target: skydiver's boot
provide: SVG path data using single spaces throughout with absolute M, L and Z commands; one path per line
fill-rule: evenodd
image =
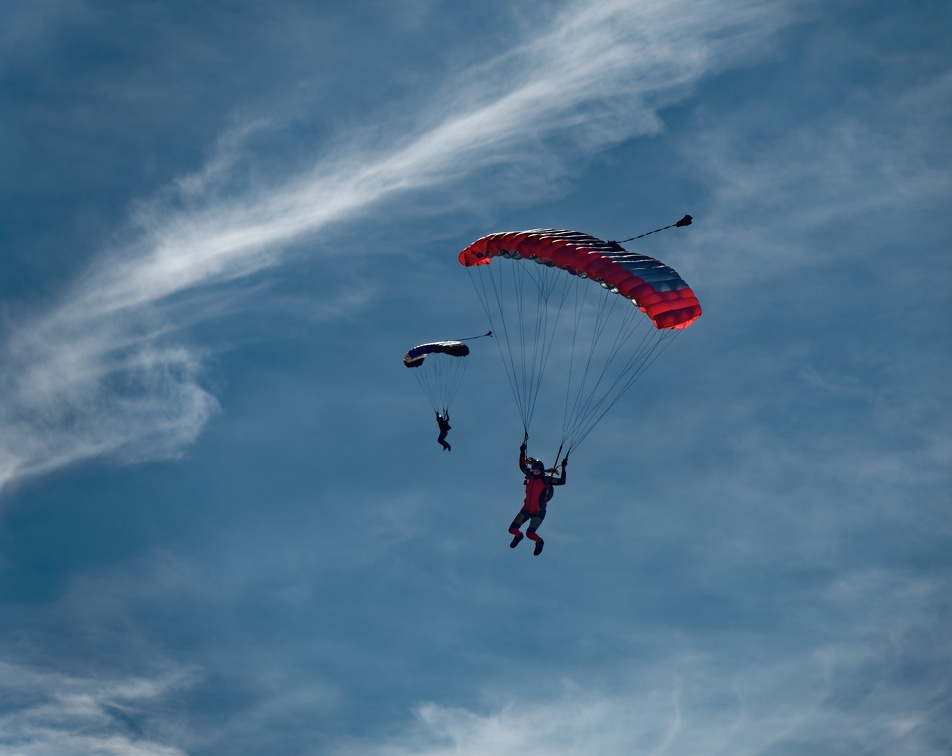
M 538 536 L 536 532 L 531 530 L 527 532 L 527 536 L 535 542 L 535 547 L 533 552 L 534 556 L 540 555 L 542 551 L 544 546 L 544 542 L 542 538 Z
M 515 548 L 521 541 L 524 537 L 524 534 L 520 531 L 516 529 L 511 527 L 509 532 L 515 534 L 510 544 L 510 548 Z

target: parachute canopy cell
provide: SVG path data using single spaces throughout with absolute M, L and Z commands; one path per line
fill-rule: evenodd
M 657 329 L 685 329 L 701 316 L 701 307 L 693 291 L 674 270 L 655 259 L 626 250 L 616 242 L 605 241 L 586 234 L 568 230 L 535 229 L 526 231 L 497 233 L 482 237 L 465 248 L 459 255 L 459 262 L 467 267 L 486 265 L 495 257 L 532 260 L 548 267 L 556 267 L 576 276 L 593 280 L 612 292 L 629 299 L 649 316 Z
M 419 367 L 424 364 L 425 357 L 430 354 L 443 354 L 454 357 L 464 357 L 469 355 L 470 351 L 468 346 L 462 342 L 458 341 L 443 341 L 419 345 L 409 350 L 404 356 L 404 364 L 409 368 L 414 368 Z

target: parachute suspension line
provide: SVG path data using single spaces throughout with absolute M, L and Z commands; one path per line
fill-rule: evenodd
M 527 429 L 531 423 L 534 408 L 530 386 L 534 385 L 536 376 L 535 369 L 537 362 L 536 358 L 539 347 L 538 330 L 538 314 L 541 307 L 542 296 L 536 298 L 536 318 L 532 321 L 535 326 L 536 330 L 531 339 L 534 350 L 527 367 L 526 332 L 526 303 L 525 298 L 526 288 L 524 283 L 517 283 L 517 279 L 526 279 L 526 271 L 523 266 L 512 263 L 509 267 L 513 276 L 513 286 L 518 293 L 516 301 L 518 316 L 520 344 L 518 352 L 521 357 L 521 369 L 520 374 L 524 377 L 521 389 L 526 411 L 525 422 Z M 499 272 L 504 273 L 505 267 Z
M 540 393 L 546 368 L 552 352 L 561 312 L 571 291 L 572 277 L 557 275 L 547 267 L 531 261 L 511 260 L 505 263 L 503 258 L 490 265 L 479 266 L 479 272 L 468 271 L 488 319 L 495 330 L 496 341 L 525 430 L 529 430 Z
M 638 311 L 633 308 L 621 319 L 607 359 L 594 385 L 587 393 L 588 398 L 579 412 L 575 416 L 575 421 L 569 433 L 570 448 L 578 445 L 579 441 L 596 425 L 598 421 L 618 400 L 630 384 L 629 379 L 633 371 L 638 372 L 646 357 L 646 343 L 650 345 L 652 332 Z M 640 327 L 645 330 L 640 343 L 630 354 L 621 366 L 617 367 L 617 357 Z M 604 391 L 599 393 L 599 389 L 612 366 L 616 366 L 613 375 Z
M 439 411 L 439 403 L 435 398 L 434 390 L 428 378 L 423 376 L 420 368 L 414 370 L 414 375 L 418 383 L 422 389 L 429 402 L 435 411 Z
M 464 262 L 490 323 L 496 342 L 526 433 L 531 426 L 537 405 L 545 410 L 539 422 L 552 431 L 558 402 L 563 404 L 562 439 L 556 459 L 578 447 L 642 374 L 667 349 L 678 330 L 658 329 L 637 303 L 620 294 L 618 288 L 583 273 L 546 259 L 545 244 L 560 245 L 558 233 L 566 240 L 579 239 L 581 250 L 601 251 L 592 237 L 572 232 L 524 232 L 530 235 L 539 233 L 541 238 L 523 246 L 517 241 L 513 250 L 492 249 L 492 262 L 482 254 L 478 265 Z M 678 222 L 623 240 L 627 243 L 662 231 L 692 224 L 692 216 L 686 215 Z M 545 377 L 547 366 L 554 352 L 558 356 L 559 371 Z M 618 247 L 620 261 L 626 259 L 623 248 Z
M 467 360 L 462 357 L 440 354 L 432 354 L 427 356 L 424 364 L 413 370 L 414 375 L 435 412 L 446 416 L 449 407 L 453 402 L 457 394 L 467 367 Z
M 525 431 L 529 431 L 539 401 L 545 401 L 542 386 L 555 377 L 559 392 L 563 392 L 562 438 L 555 464 L 564 451 L 566 456 L 580 445 L 600 421 L 671 342 L 672 331 L 656 328 L 630 300 L 594 286 L 595 282 L 528 259 L 501 257 L 468 272 L 490 324 Z M 546 367 L 555 350 L 568 350 L 566 372 L 545 378 Z M 564 390 L 557 380 L 566 380 Z M 555 339 L 563 331 L 566 338 Z
M 595 350 L 603 336 L 609 322 L 618 322 L 611 345 L 607 350 L 608 356 L 593 383 L 589 384 L 589 374 L 587 370 L 578 386 L 577 401 L 571 411 L 566 411 L 562 444 L 568 444 L 567 454 L 583 440 L 641 375 L 668 346 L 672 335 L 670 331 L 651 328 L 650 321 L 643 317 L 636 307 L 632 307 L 622 318 L 613 317 L 614 308 L 621 306 L 621 298 L 607 297 L 599 303 L 609 302 L 611 306 L 599 308 L 595 315 L 595 324 L 588 362 L 592 361 Z M 639 329 L 643 329 L 640 342 L 634 350 L 625 348 Z M 622 365 L 620 355 L 629 354 Z
M 650 347 L 637 369 L 629 378 L 615 397 L 602 412 L 589 423 L 587 428 L 574 440 L 567 453 L 578 447 L 605 415 L 620 398 L 670 345 L 681 332 L 680 330 L 671 331 L 665 330 L 661 335 Z
M 515 284 L 515 278 L 524 279 L 528 276 L 526 267 L 512 262 L 510 266 L 513 273 L 514 283 L 519 293 L 517 303 L 518 307 L 520 346 L 519 350 L 522 360 L 522 368 L 521 373 L 524 379 L 523 384 L 521 388 L 526 406 L 526 415 L 525 422 L 527 429 L 531 424 L 535 404 L 533 400 L 535 396 L 534 388 L 538 383 L 540 371 L 538 369 L 538 357 L 540 348 L 544 350 L 544 344 L 540 345 L 540 327 L 541 315 L 544 304 L 544 290 L 540 290 L 539 295 L 535 300 L 535 314 L 530 324 L 535 330 L 530 336 L 526 334 L 525 284 Z M 531 356 L 527 355 L 526 342 L 528 337 L 533 348 Z M 533 281 L 538 288 L 539 281 Z M 529 364 L 527 368 L 527 357 L 529 357 Z
M 600 395 L 594 390 L 585 407 L 584 413 L 580 413 L 575 426 L 572 431 L 575 446 L 578 442 L 618 400 L 630 384 L 628 380 L 633 372 L 637 372 L 646 359 L 646 344 L 650 346 L 652 331 L 633 308 L 619 326 L 609 360 L 599 378 L 599 384 L 618 354 L 623 352 L 622 348 L 629 342 L 638 328 L 645 328 L 640 344 L 632 350 L 622 366 L 618 367 L 607 390 Z
M 483 265 L 478 267 L 475 274 L 472 268 L 467 268 L 468 273 L 492 328 L 497 334 L 500 332 L 493 319 L 493 312 L 490 308 L 490 296 L 486 283 L 487 277 L 493 288 L 493 295 L 499 312 L 503 338 L 495 341 L 505 368 L 508 381 L 517 403 L 517 407 L 523 420 L 524 428 L 528 432 L 526 415 L 517 386 L 508 324 L 503 316 L 503 311 L 500 291 L 492 272 L 480 270 L 489 266 Z M 509 356 L 508 362 L 503 349 L 503 340 Z
M 448 408 L 454 401 L 461 385 L 469 360 L 463 357 L 446 356 L 446 359 L 440 360 L 440 370 L 441 374 L 440 383 L 444 391 L 442 413 L 445 418 L 448 414 Z
M 531 398 L 528 388 L 534 378 L 527 366 L 525 320 L 525 283 L 519 281 L 525 277 L 522 267 L 514 265 L 510 268 L 500 266 L 499 271 L 500 277 L 506 276 L 507 271 L 511 273 L 516 308 L 519 340 L 517 352 L 520 358 L 520 367 L 517 372 L 515 362 L 512 367 L 514 375 L 521 376 L 522 381 L 516 381 L 519 393 L 519 401 L 522 407 L 524 425 L 527 430 L 531 422 L 532 413 Z M 537 340 L 533 338 L 532 343 L 537 346 Z M 500 311 L 504 307 L 500 301 Z M 535 364 L 534 359 L 531 364 Z
M 478 274 L 469 271 L 490 323 L 495 329 L 496 341 L 526 433 L 531 426 L 535 410 L 542 395 L 541 389 L 547 364 L 555 348 L 555 338 L 567 307 L 570 312 L 571 345 L 567 378 L 564 393 L 562 448 L 571 451 L 618 400 L 651 356 L 644 343 L 632 353 L 625 349 L 639 325 L 650 322 L 633 306 L 619 319 L 616 310 L 630 304 L 621 297 L 605 296 L 590 280 L 564 274 L 531 261 L 510 260 L 507 264 L 502 259 L 481 267 Z M 484 276 L 478 283 L 474 275 Z M 660 333 L 648 327 L 648 333 Z
M 549 355 L 554 331 L 550 332 L 549 311 L 549 302 L 552 297 L 554 286 L 546 280 L 541 269 L 525 263 L 512 261 L 500 266 L 499 274 L 504 277 L 506 269 L 511 273 L 515 294 L 514 298 L 518 323 L 520 370 L 522 380 L 519 386 L 521 393 L 520 401 L 524 409 L 524 423 L 527 431 L 531 424 Z M 535 302 L 534 310 L 527 306 L 526 296 Z M 516 373 L 516 366 L 514 362 L 511 369 Z M 531 296 L 534 288 L 536 296 Z M 526 280 L 531 281 L 531 288 Z
M 562 440 L 563 446 L 570 436 L 570 429 L 578 415 L 583 402 L 583 393 L 585 392 L 595 352 L 603 325 L 603 316 L 606 305 L 606 298 L 598 296 L 596 300 L 594 326 L 591 331 L 591 337 L 588 345 L 587 354 L 581 376 L 578 381 L 575 397 L 571 410 L 566 412 L 563 423 L 563 436 Z M 591 290 L 597 292 L 590 282 L 583 291 L 586 295 Z M 583 301 L 579 316 L 584 309 L 584 301 Z M 571 391 L 571 385 L 568 385 L 566 391 Z
M 554 275 L 553 270 L 542 265 L 533 266 L 521 265 L 516 266 L 528 271 L 538 289 L 537 307 L 533 343 L 533 380 L 527 388 L 531 398 L 529 416 L 531 422 L 540 392 L 546 368 L 553 349 L 560 319 L 569 291 L 569 278 Z M 561 292 L 556 295 L 556 288 L 561 283 Z M 550 315 L 554 309 L 554 318 L 550 320 Z M 557 301 L 557 305 L 553 305 L 552 301 Z
M 584 300 L 588 289 L 579 286 L 580 279 L 576 279 L 576 285 L 574 289 L 574 313 L 571 348 L 569 352 L 569 367 L 566 384 L 565 400 L 563 412 L 563 420 L 562 443 L 563 447 L 566 437 L 568 420 L 570 416 L 569 405 L 575 365 L 575 355 Z
M 612 315 L 620 300 L 613 297 L 599 297 L 595 317 L 595 321 L 584 376 L 579 385 L 575 403 L 571 415 L 566 418 L 565 440 L 571 446 L 572 438 L 578 433 L 578 429 L 592 413 L 592 404 L 602 402 L 621 378 L 618 374 L 603 392 L 602 399 L 598 399 L 600 390 L 607 374 L 613 363 L 623 340 L 620 337 L 625 318 L 619 328 L 619 333 L 615 335 L 614 344 L 611 349 L 607 350 L 608 357 L 602 361 L 602 366 L 597 375 L 592 373 L 595 355 Z
M 692 224 L 693 217 L 687 214 L 678 221 L 665 227 L 653 230 L 615 243 L 623 243 L 646 237 L 646 236 L 676 227 L 684 227 Z
M 667 349 L 674 340 L 681 332 L 680 330 L 671 331 L 669 330 L 663 330 L 659 338 L 654 341 L 650 346 L 644 358 L 639 365 L 636 372 L 631 376 L 622 389 L 622 393 L 628 389 Z
M 528 402 L 528 389 L 531 379 L 526 368 L 524 284 L 519 283 L 522 266 L 514 265 L 507 276 L 505 265 L 479 266 L 479 272 L 474 274 L 470 269 L 470 275 L 488 318 L 497 335 L 501 333 L 503 338 L 497 338 L 496 343 L 526 432 L 531 419 L 531 408 Z M 494 314 L 498 314 L 501 331 L 496 328 Z M 515 310 L 513 317 L 506 318 L 507 309 Z M 508 297 L 508 284 L 511 279 L 512 297 Z M 514 353 L 514 347 L 518 348 L 519 360 Z M 506 305 L 508 301 L 515 302 L 509 309 Z M 476 285 L 476 276 L 480 277 L 480 285 Z
M 620 361 L 619 355 L 623 354 L 623 349 L 639 327 L 644 326 L 644 320 L 637 309 L 631 307 L 619 320 L 617 331 L 614 337 L 612 346 L 608 351 L 609 357 L 605 362 L 599 375 L 592 393 L 586 403 L 585 412 L 589 414 L 598 389 L 605 377 L 616 362 Z M 620 381 L 624 379 L 634 363 L 638 361 L 641 350 L 640 345 L 617 372 L 616 377 L 597 404 L 601 404 L 611 393 Z M 610 316 L 616 306 L 622 306 L 619 298 L 611 298 L 611 309 Z

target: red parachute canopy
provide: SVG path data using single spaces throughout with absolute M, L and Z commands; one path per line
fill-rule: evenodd
M 690 287 L 674 270 L 655 259 L 625 250 L 616 242 L 607 242 L 586 234 L 568 230 L 536 229 L 528 231 L 497 233 L 482 237 L 465 248 L 459 255 L 460 264 L 469 267 L 489 264 L 493 257 L 533 260 L 549 267 L 557 267 L 572 275 L 590 279 L 630 300 L 649 316 L 658 329 L 684 329 L 701 316 L 700 304 Z

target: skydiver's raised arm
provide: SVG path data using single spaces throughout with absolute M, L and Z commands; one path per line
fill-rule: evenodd
M 561 464 L 561 474 L 558 479 L 550 478 L 550 481 L 553 486 L 560 485 L 564 485 L 566 481 L 566 474 L 567 456 L 563 460 Z

